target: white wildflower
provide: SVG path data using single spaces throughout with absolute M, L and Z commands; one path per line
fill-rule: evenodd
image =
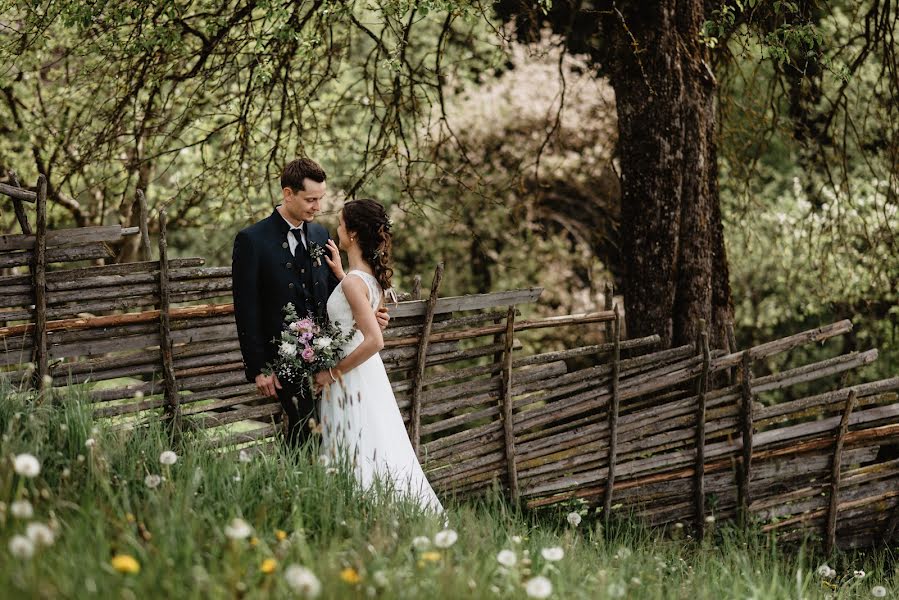
M 252 527 L 244 520 L 240 518 L 234 518 L 229 525 L 225 527 L 224 532 L 227 537 L 233 540 L 238 540 L 248 538 L 253 532 Z
M 88 438 L 85 442 L 85 447 L 89 448 L 89 449 L 93 448 L 96 444 L 96 440 L 93 438 Z
M 55 535 L 52 529 L 43 523 L 33 522 L 26 525 L 26 536 L 32 541 L 35 546 L 51 546 L 55 540 Z
M 53 383 L 53 379 L 52 376 L 48 375 L 44 375 L 42 378 L 42 382 L 44 387 L 51 387 Z
M 856 570 L 852 573 L 854 577 L 860 579 L 865 577 L 866 575 L 865 571 L 861 570 Z
M 425 536 L 416 536 L 412 541 L 412 545 L 416 550 L 421 551 L 427 550 L 430 547 L 431 543 L 429 538 Z
M 27 500 L 18 500 L 11 503 L 10 508 L 10 512 L 12 516 L 18 519 L 25 520 L 32 518 L 34 513 L 31 503 Z
M 457 541 L 458 537 L 457 532 L 451 529 L 446 529 L 434 535 L 434 545 L 440 548 L 449 548 Z
M 632 577 L 630 583 L 635 586 L 639 586 L 642 584 L 642 580 L 640 578 L 636 577 Z
M 373 573 L 372 580 L 377 587 L 384 588 L 389 585 L 389 579 L 387 575 L 382 571 L 380 570 Z
M 318 458 L 319 463 L 323 466 L 326 467 L 330 466 L 331 462 L 331 461 L 330 457 L 326 454 L 321 454 Z
M 541 551 L 541 555 L 545 560 L 553 562 L 561 560 L 564 556 L 564 550 L 560 547 L 552 547 L 548 548 L 543 548 Z
M 572 512 L 567 515 L 567 521 L 571 526 L 576 527 L 581 523 L 582 519 L 580 514 L 576 512 Z
M 27 453 L 23 453 L 15 456 L 14 461 L 14 469 L 17 474 L 23 477 L 30 478 L 36 477 L 40 472 L 40 462 L 35 456 Z
M 504 549 L 499 552 L 497 556 L 497 562 L 501 565 L 505 567 L 510 568 L 514 567 L 517 562 L 517 558 L 516 553 L 508 549 Z
M 314 573 L 308 569 L 295 564 L 288 566 L 283 575 L 289 587 L 296 593 L 306 598 L 315 598 L 319 596 L 321 592 L 321 583 Z
M 17 558 L 28 559 L 32 557 L 35 549 L 32 541 L 28 537 L 21 535 L 14 535 L 9 541 L 8 546 L 10 553 Z
M 709 515 L 705 517 L 705 522 L 708 524 L 712 524 L 714 523 L 716 519 L 715 519 L 714 515 Z
M 244 449 L 240 449 L 238 457 L 238 460 L 243 463 L 248 463 L 252 461 L 252 455 Z
M 884 598 L 887 594 L 887 590 L 882 586 L 874 586 L 871 590 L 871 596 L 878 598 Z
M 164 465 L 173 465 L 177 462 L 178 458 L 177 454 L 172 451 L 168 450 L 161 453 L 159 459 L 160 463 Z
M 552 585 L 549 579 L 543 576 L 537 576 L 527 581 L 525 585 L 525 590 L 528 597 L 542 599 L 548 598 L 552 593 Z
M 511 537 L 511 541 L 516 544 L 520 544 L 522 541 L 522 540 L 521 536 L 515 535 Z
M 632 551 L 627 547 L 623 546 L 619 547 L 615 556 L 621 560 L 625 560 L 632 555 Z
M 611 598 L 623 598 L 626 593 L 626 589 L 624 585 L 616 582 L 611 582 L 607 587 L 607 596 Z
M 295 357 L 297 352 L 297 345 L 289 342 L 282 342 L 279 349 L 279 355 L 286 357 Z
M 147 488 L 151 489 L 155 489 L 162 483 L 163 479 L 160 475 L 156 474 L 149 474 L 145 477 L 144 482 Z
M 830 573 L 831 569 L 828 564 L 822 564 L 816 569 L 816 573 L 818 576 L 826 579 L 831 577 Z

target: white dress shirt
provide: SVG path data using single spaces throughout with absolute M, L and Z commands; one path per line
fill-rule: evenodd
M 299 230 L 299 239 L 297 239 L 297 232 L 295 231 L 289 230 L 287 234 L 287 240 L 291 254 L 295 254 L 296 247 L 301 240 L 303 247 L 309 249 L 305 237 L 305 228 Z M 282 215 L 281 215 L 291 228 L 295 227 Z M 303 228 L 303 223 L 301 223 L 299 227 Z

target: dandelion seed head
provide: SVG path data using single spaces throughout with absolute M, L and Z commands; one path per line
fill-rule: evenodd
M 252 461 L 252 457 L 245 449 L 241 449 L 238 455 L 239 462 L 244 463 L 248 463 Z
M 548 598 L 552 593 L 552 584 L 549 579 L 543 576 L 537 576 L 525 582 L 525 591 L 528 597 L 542 599 Z
M 10 514 L 15 518 L 25 520 L 32 518 L 34 513 L 31 503 L 27 500 L 18 500 L 10 503 Z
M 511 537 L 511 541 L 516 544 L 520 544 L 522 541 L 522 540 L 521 536 L 515 535 Z
M 382 571 L 380 570 L 375 572 L 372 576 L 372 580 L 377 587 L 381 588 L 386 588 L 389 584 L 389 579 L 387 575 Z
M 576 512 L 572 512 L 567 515 L 567 521 L 571 526 L 576 527 L 581 523 L 582 519 L 580 514 Z
M 14 471 L 19 475 L 26 478 L 34 478 L 38 476 L 41 469 L 39 460 L 34 455 L 27 453 L 23 453 L 15 456 L 14 459 Z
M 548 561 L 555 562 L 564 559 L 564 550 L 560 547 L 550 547 L 548 548 L 543 548 L 541 551 L 541 555 L 544 559 Z
M 84 444 L 86 448 L 91 449 L 96 445 L 96 440 L 93 438 L 88 438 L 85 442 L 85 444 Z
M 517 562 L 517 558 L 516 553 L 512 551 L 507 549 L 503 549 L 498 553 L 496 558 L 498 563 L 503 566 L 509 568 L 514 567 Z
M 457 541 L 458 537 L 457 532 L 451 529 L 446 529 L 434 535 L 434 545 L 440 548 L 449 548 Z
M 156 474 L 148 474 L 144 480 L 145 486 L 150 489 L 154 489 L 158 487 L 162 483 L 163 479 L 160 475 Z
M 620 583 L 616 582 L 611 582 L 607 587 L 607 596 L 611 598 L 623 598 L 626 593 L 626 589 L 624 585 Z
M 26 536 L 32 541 L 35 546 L 43 546 L 47 547 L 52 546 L 55 540 L 55 535 L 52 529 L 48 526 L 42 523 L 36 522 L 31 522 L 26 527 Z
M 177 454 L 170 450 L 166 450 L 161 453 L 159 458 L 159 462 L 164 465 L 173 465 L 177 462 L 178 458 Z
M 14 535 L 9 541 L 8 548 L 11 555 L 16 558 L 25 559 L 29 559 L 34 555 L 35 547 L 31 539 L 22 535 Z
M 865 571 L 861 570 L 856 570 L 852 573 L 854 577 L 860 579 L 865 577 L 866 575 Z
M 884 598 L 887 594 L 887 589 L 883 586 L 874 586 L 871 590 L 871 596 L 878 598 Z
M 430 547 L 431 543 L 430 539 L 425 536 L 416 536 L 412 541 L 412 546 L 417 550 L 421 551 L 426 550 Z
M 224 532 L 227 538 L 234 540 L 240 540 L 248 538 L 252 535 L 253 529 L 246 521 L 238 517 L 236 517 L 225 527 Z

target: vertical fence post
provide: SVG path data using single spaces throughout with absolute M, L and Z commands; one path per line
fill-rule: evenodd
M 506 328 L 504 338 L 504 345 L 501 388 L 502 415 L 505 443 L 505 449 L 509 489 L 512 503 L 517 505 L 520 499 L 514 439 L 512 374 L 514 334 L 515 306 L 509 306 L 506 321 Z
M 738 491 L 739 501 L 739 509 L 741 524 L 745 527 L 749 522 L 749 507 L 751 500 L 749 488 L 751 477 L 751 464 L 753 448 L 753 409 L 751 359 L 749 351 L 743 351 L 741 365 L 741 404 L 740 408 L 742 439 L 742 456 L 740 461 Z
M 421 275 L 415 275 L 413 280 L 413 284 L 410 297 L 411 300 L 421 300 Z
M 615 318 L 613 324 L 613 348 L 611 382 L 611 397 L 608 412 L 608 422 L 609 442 L 607 462 L 607 479 L 604 493 L 603 510 L 603 517 L 607 526 L 610 521 L 613 497 L 615 471 L 617 460 L 617 434 L 619 410 L 619 383 L 620 361 L 620 316 L 619 309 L 616 304 L 614 308 Z M 607 290 L 612 287 L 608 285 Z
M 426 308 L 413 378 L 413 386 L 411 395 L 410 438 L 414 452 L 418 457 L 420 444 L 421 430 L 421 397 L 430 335 L 438 298 L 438 294 L 444 271 L 444 266 L 442 262 L 437 265 L 431 287 L 430 295 L 426 304 Z
M 832 466 L 829 504 L 825 532 L 825 554 L 831 555 L 836 545 L 836 525 L 838 513 L 839 491 L 841 476 L 841 467 L 844 439 L 848 431 L 849 421 L 856 397 L 855 390 L 850 390 L 841 419 L 835 445 Z
M 728 346 L 728 353 L 737 353 L 737 347 L 733 323 L 732 321 L 726 321 L 725 326 L 726 338 Z M 737 367 L 730 368 L 727 373 L 729 384 L 733 384 L 736 382 L 737 374 Z
M 41 400 L 45 399 L 48 386 L 52 388 L 52 382 L 49 386 L 45 383 L 49 375 L 49 365 L 47 323 L 46 248 L 47 234 L 47 179 L 42 173 L 38 178 L 37 191 L 37 206 L 36 235 L 31 268 L 35 307 L 34 314 L 33 351 L 33 361 L 35 365 L 35 387 L 40 393 Z
M 148 211 L 147 204 L 144 192 L 138 188 L 137 193 L 139 208 L 139 222 L 140 236 L 139 257 L 141 261 L 148 261 L 151 259 L 150 250 L 150 242 L 148 230 Z
M 164 385 L 165 417 L 171 426 L 175 436 L 180 432 L 180 401 L 174 369 L 173 352 L 169 314 L 170 308 L 170 295 L 167 250 L 167 215 L 165 209 L 159 213 L 159 263 L 160 329 L 160 347 Z
M 15 215 L 23 234 L 27 235 L 31 235 L 32 231 L 28 221 L 23 202 L 17 198 L 11 198 L 13 205 Z M 12 170 L 8 171 L 11 183 L 16 187 L 21 188 L 20 182 L 16 173 Z
M 706 395 L 708 384 L 710 365 L 710 353 L 706 323 L 703 319 L 700 323 L 700 334 L 696 344 L 697 350 L 702 356 L 702 370 L 697 383 L 697 397 L 695 443 L 696 451 L 694 467 L 694 529 L 698 540 L 703 540 L 705 532 L 705 489 L 704 485 L 705 465 L 705 457 Z

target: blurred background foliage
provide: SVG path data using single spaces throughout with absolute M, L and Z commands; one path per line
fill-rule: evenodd
M 598 66 L 547 32 L 538 43 L 520 44 L 488 5 L 467 1 L 295 2 L 130 1 L 111 3 L 52 0 L 39 3 L 0 0 L 0 180 L 14 171 L 25 186 L 45 172 L 50 181 L 51 227 L 134 222 L 135 189 L 146 189 L 153 219 L 163 207 L 170 213 L 170 241 L 179 255 L 204 255 L 212 265 L 229 265 L 232 237 L 242 227 L 270 213 L 277 199 L 280 167 L 295 156 L 310 155 L 328 170 L 329 195 L 323 222 L 334 230 L 336 210 L 347 197 L 375 197 L 389 206 L 394 219 L 398 287 L 408 290 L 414 275 L 422 274 L 426 291 L 436 262 L 446 261 L 445 295 L 530 286 L 545 287 L 540 313 L 580 312 L 602 306 L 604 284 L 621 280 L 617 226 L 620 212 L 615 97 Z M 738 339 L 741 347 L 847 317 L 856 325 L 844 349 L 878 347 L 882 356 L 868 374 L 893 376 L 899 366 L 899 213 L 899 128 L 893 58 L 863 44 L 872 2 L 817 3 L 810 12 L 793 3 L 780 3 L 764 33 L 743 15 L 764 2 L 723 3 L 704 27 L 706 43 L 716 49 L 715 74 L 719 83 L 719 178 Z M 9 205 L 1 204 L 1 231 L 18 231 Z M 897 29 L 895 12 L 882 31 L 892 39 Z M 134 247 L 122 247 L 120 260 L 133 260 Z

